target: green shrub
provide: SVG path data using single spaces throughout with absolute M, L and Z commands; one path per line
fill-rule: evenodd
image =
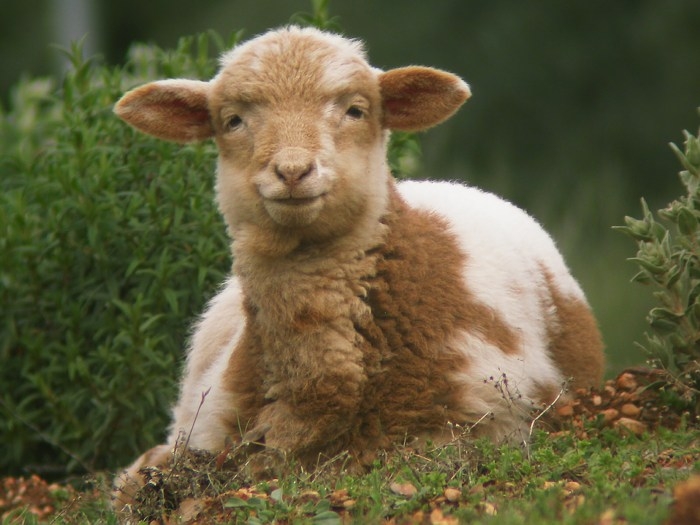
M 178 365 L 192 320 L 219 284 L 230 265 L 228 241 L 213 200 L 214 147 L 212 143 L 183 146 L 167 143 L 138 134 L 113 116 L 112 105 L 125 90 L 145 81 L 165 77 L 209 78 L 217 67 L 209 52 L 213 40 L 217 47 L 228 46 L 216 34 L 182 39 L 174 52 L 135 45 L 125 67 L 108 67 L 82 57 L 78 43 L 68 53 L 74 66 L 57 90 L 50 80 L 27 80 L 15 87 L 11 108 L 0 113 L 0 141 L 5 147 L 0 163 L 0 254 L 0 361 L 0 471 L 15 472 L 25 467 L 76 471 L 121 465 L 162 438 L 168 419 L 168 408 L 175 395 Z
M 658 211 L 659 223 L 642 199 L 643 216 L 641 220 L 625 217 L 626 226 L 617 228 L 636 240 L 638 247 L 637 256 L 631 260 L 638 263 L 640 270 L 632 280 L 645 284 L 653 285 L 655 289 L 654 295 L 660 304 L 649 312 L 648 319 L 651 329 L 646 335 L 646 349 L 651 356 L 654 364 L 667 370 L 686 401 L 700 402 L 700 304 L 700 137 L 685 132 L 685 152 L 672 145 L 683 167 L 679 177 L 687 193 L 671 203 L 665 208 Z
M 182 39 L 175 50 L 167 51 L 150 46 L 134 45 L 124 67 L 108 67 L 93 59 L 83 60 L 79 43 L 66 52 L 73 66 L 59 87 L 52 79 L 27 79 L 14 88 L 10 109 L 0 112 L 0 142 L 5 146 L 0 162 L 0 254 L 0 361 L 0 472 L 20 472 L 23 468 L 56 474 L 122 466 L 164 437 L 189 327 L 230 268 L 228 239 L 212 198 L 216 153 L 212 142 L 185 146 L 168 143 L 137 133 L 113 116 L 112 105 L 127 89 L 157 78 L 183 77 L 209 79 L 216 71 L 215 55 L 233 45 L 241 35 L 234 33 L 227 42 L 213 32 Z M 415 136 L 397 133 L 392 142 L 389 162 L 397 175 L 402 176 L 415 169 L 420 150 Z M 295 14 L 300 22 L 337 28 L 337 22 L 327 14 L 327 0 L 314 1 L 314 14 Z

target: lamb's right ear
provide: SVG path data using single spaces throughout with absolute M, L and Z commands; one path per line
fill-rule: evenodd
M 153 82 L 127 92 L 116 104 L 114 110 L 117 115 L 129 124 L 141 131 L 162 139 L 183 143 L 197 141 L 212 137 L 214 132 L 208 107 L 207 98 L 210 83 L 193 80 L 176 79 Z
M 380 73 L 379 79 L 383 108 L 383 126 L 388 129 L 403 131 L 418 131 L 427 129 L 442 122 L 451 116 L 471 95 L 469 87 L 462 79 L 450 73 L 432 68 L 416 66 L 409 66 Z

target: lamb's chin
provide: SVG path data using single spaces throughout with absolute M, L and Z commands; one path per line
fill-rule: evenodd
M 272 220 L 281 226 L 289 228 L 302 228 L 313 224 L 318 218 L 324 206 L 323 197 L 297 199 L 288 199 L 278 200 L 268 199 L 264 200 L 264 206 L 266 211 Z

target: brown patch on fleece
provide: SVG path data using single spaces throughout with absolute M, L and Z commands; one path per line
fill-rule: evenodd
M 360 425 L 354 429 L 355 442 L 362 442 L 363 437 L 376 436 L 380 447 L 408 436 L 440 431 L 448 421 L 462 423 L 467 392 L 451 379 L 455 372 L 468 370 L 468 359 L 453 346 L 460 333 L 467 331 L 500 348 L 507 353 L 517 353 L 519 338 L 495 312 L 475 299 L 465 287 L 463 271 L 466 260 L 446 222 L 436 214 L 409 209 L 394 190 L 391 196 L 391 212 L 385 219 L 390 232 L 385 244 L 378 250 L 377 275 L 372 281 L 367 302 L 373 311 L 372 323 L 357 328 L 372 351 L 365 354 L 365 360 L 379 359 L 378 374 L 369 378 L 364 396 Z
M 231 391 L 236 396 L 237 406 L 229 412 L 230 419 L 226 421 L 227 425 L 231 430 L 231 436 L 237 441 L 250 427 L 252 422 L 264 404 L 265 391 L 261 374 L 264 369 L 262 347 L 262 342 L 254 330 L 250 330 L 246 327 L 238 344 L 230 359 L 226 372 Z M 255 306 L 248 300 L 244 300 L 244 308 L 248 325 L 255 314 Z
M 604 359 L 602 338 L 595 319 L 589 307 L 583 300 L 573 297 L 567 297 L 555 285 L 551 273 L 544 267 L 543 272 L 555 311 L 556 322 L 547 324 L 550 342 L 549 351 L 552 358 L 565 377 L 571 379 L 570 387 L 573 389 L 599 386 L 602 382 L 604 367 Z

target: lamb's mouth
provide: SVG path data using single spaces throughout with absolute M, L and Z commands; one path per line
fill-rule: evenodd
M 315 221 L 324 207 L 324 194 L 312 197 L 292 197 L 269 199 L 264 199 L 264 206 L 267 213 L 274 221 L 283 226 L 298 228 L 307 226 Z
M 324 194 L 320 195 L 311 197 L 290 197 L 275 199 L 269 199 L 269 201 L 273 203 L 291 207 L 302 206 L 312 204 L 323 198 Z

